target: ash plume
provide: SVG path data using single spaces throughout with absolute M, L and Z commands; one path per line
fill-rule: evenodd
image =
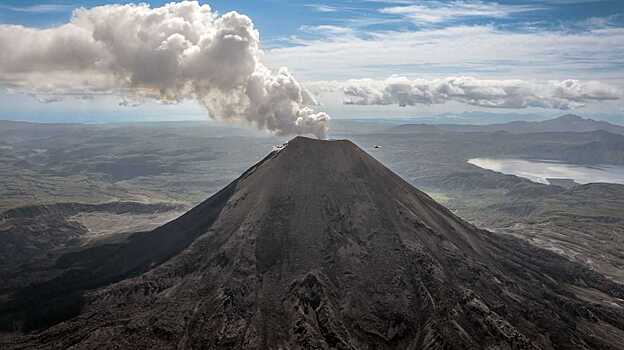
M 123 96 L 123 104 L 131 104 L 149 99 L 155 99 L 164 103 L 176 103 L 193 98 L 206 108 L 211 117 L 229 121 L 246 122 L 281 135 L 300 134 L 311 134 L 324 139 L 328 128 L 329 117 L 326 113 L 314 111 L 315 100 L 285 67 L 273 72 L 263 64 L 259 34 L 250 18 L 234 11 L 218 15 L 207 5 L 201 5 L 196 1 L 185 1 L 152 8 L 148 4 L 111 5 L 75 10 L 69 23 L 48 29 L 40 29 L 14 25 L 0 25 L 0 84 L 11 89 L 31 94 L 43 102 L 53 102 L 68 96 L 72 97 L 105 94 L 119 94 Z

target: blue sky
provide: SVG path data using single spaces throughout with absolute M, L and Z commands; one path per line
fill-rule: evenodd
M 511 30 L 528 30 L 537 28 L 557 30 L 565 26 L 567 30 L 584 30 L 584 21 L 603 19 L 616 26 L 624 26 L 624 2 L 617 0 L 517 0 L 481 1 L 483 5 L 496 4 L 522 10 L 505 16 L 469 16 L 452 18 L 436 23 L 415 23 L 398 14 L 384 13 L 383 9 L 405 7 L 422 4 L 451 5 L 457 1 L 379 0 L 381 1 L 326 1 L 322 2 L 302 0 L 247 0 L 239 1 L 215 0 L 199 2 L 209 5 L 218 12 L 238 11 L 251 17 L 262 35 L 263 41 L 272 45 L 289 45 L 285 39 L 291 36 L 306 36 L 301 26 L 333 25 L 358 28 L 364 30 L 417 30 L 425 26 L 447 26 L 488 24 Z M 69 21 L 73 9 L 80 7 L 91 7 L 108 4 L 118 4 L 146 2 L 156 8 L 171 1 L 109 1 L 95 0 L 71 1 L 67 0 L 47 1 L 19 0 L 1 0 L 0 5 L 0 23 L 42 27 L 55 26 Z
M 624 86 L 624 1 L 595 0 L 441 1 L 397 0 L 363 1 L 286 1 L 278 0 L 230 1 L 204 1 L 220 14 L 235 10 L 250 17 L 260 33 L 268 67 L 287 66 L 301 81 L 312 86 L 320 82 L 345 81 L 351 79 L 385 79 L 395 74 L 412 79 L 435 79 L 453 76 L 469 76 L 484 79 L 518 79 L 542 81 L 574 79 L 598 81 L 620 88 Z M 114 98 L 37 105 L 30 96 L 17 96 L 5 92 L 0 94 L 0 118 L 30 119 L 35 118 L 62 120 L 62 114 L 78 116 L 86 114 L 102 117 L 114 114 L 157 119 L 200 119 L 204 110 L 192 102 L 165 108 L 152 103 L 126 110 L 111 102 Z M 0 24 L 13 24 L 38 28 L 54 28 L 70 21 L 73 9 L 129 1 L 51 1 L 1 0 L 0 5 Z M 318 93 L 319 100 L 335 117 L 406 116 L 485 110 L 480 106 L 468 106 L 462 103 L 449 103 L 401 108 L 394 106 L 346 106 L 335 93 Z M 615 119 L 624 112 L 621 100 L 588 104 L 575 110 L 580 114 Z M 516 112 L 555 115 L 561 111 L 555 109 L 528 107 Z M 169 1 L 147 1 L 154 8 Z M 517 111 L 505 109 L 505 113 Z

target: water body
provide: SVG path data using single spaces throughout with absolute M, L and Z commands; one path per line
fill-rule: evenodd
M 505 174 L 515 175 L 521 177 L 537 182 L 547 184 L 549 183 L 548 179 L 570 179 L 580 184 L 594 183 L 599 182 L 624 184 L 624 166 L 606 165 L 602 165 L 594 166 L 573 164 L 555 161 L 543 160 L 530 160 L 503 158 L 499 159 L 491 158 L 474 158 L 467 161 L 469 163 L 482 168 L 499 172 Z

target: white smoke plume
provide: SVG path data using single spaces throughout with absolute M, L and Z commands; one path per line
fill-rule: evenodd
M 324 85 L 342 89 L 345 95 L 345 104 L 370 105 L 390 105 L 411 106 L 421 104 L 431 105 L 455 101 L 482 107 L 505 108 L 519 108 L 536 107 L 558 109 L 568 109 L 580 107 L 587 103 L 596 101 L 615 100 L 622 98 L 622 93 L 618 88 L 596 81 L 586 81 L 572 80 L 535 82 L 520 80 L 487 80 L 470 77 L 453 77 L 438 79 L 419 79 L 411 80 L 404 77 L 393 76 L 385 80 L 374 80 L 370 79 L 350 80 L 343 83 L 332 82 L 316 83 L 315 86 Z
M 152 8 L 148 4 L 111 5 L 75 10 L 69 23 L 48 29 L 39 29 L 13 25 L 0 25 L 0 85 L 31 94 L 43 102 L 53 102 L 67 96 L 84 96 L 102 94 L 119 94 L 123 96 L 121 104 L 129 106 L 146 99 L 156 99 L 165 103 L 175 103 L 187 99 L 195 99 L 205 106 L 212 118 L 251 123 L 279 134 L 312 134 L 324 139 L 328 128 L 329 115 L 314 111 L 315 100 L 284 67 L 273 73 L 261 61 L 262 53 L 259 36 L 250 18 L 235 12 L 218 15 L 207 5 L 201 5 L 196 1 L 185 1 Z

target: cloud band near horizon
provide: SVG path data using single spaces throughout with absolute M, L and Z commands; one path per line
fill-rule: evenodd
M 344 81 L 322 81 L 307 84 L 310 89 L 319 94 L 331 91 L 341 91 L 344 95 L 344 104 L 359 105 L 391 105 L 408 106 L 442 104 L 453 101 L 475 106 L 491 108 L 522 109 L 532 107 L 566 110 L 581 107 L 588 103 L 621 99 L 624 95 L 620 88 L 597 81 L 582 81 L 571 79 L 560 81 L 538 81 L 481 79 L 474 77 L 451 77 L 435 79 L 409 79 L 405 77 L 394 76 L 384 80 L 356 79 Z

